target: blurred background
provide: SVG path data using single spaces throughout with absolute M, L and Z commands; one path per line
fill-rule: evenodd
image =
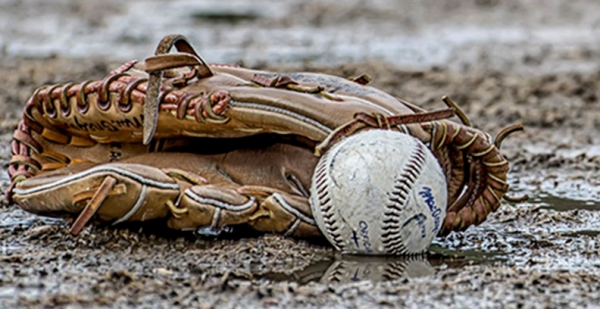
M 4 57 L 40 57 L 57 56 L 82 57 L 101 56 L 125 59 L 146 57 L 164 34 L 180 33 L 189 37 L 209 62 L 242 62 L 250 67 L 265 63 L 313 63 L 325 65 L 378 60 L 398 66 L 415 69 L 438 67 L 460 70 L 481 69 L 534 73 L 564 71 L 596 71 L 600 64 L 600 2 L 585 0 L 506 1 L 494 0 L 404 0 L 344 0 L 257 0 L 253 1 L 233 0 L 118 1 L 36 0 L 0 0 L 0 54 Z

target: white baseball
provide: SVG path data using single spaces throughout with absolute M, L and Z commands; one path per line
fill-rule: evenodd
M 410 135 L 394 131 L 384 130 L 370 130 L 349 137 L 334 146 L 320 159 L 312 179 L 310 202 L 314 218 L 319 228 L 328 240 L 341 252 L 347 254 L 387 255 L 416 254 L 426 251 L 442 226 L 446 214 L 447 196 L 447 186 L 444 174 L 438 162 L 426 145 Z

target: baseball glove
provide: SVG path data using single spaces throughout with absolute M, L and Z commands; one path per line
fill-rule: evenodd
M 45 86 L 37 90 L 26 104 L 23 117 L 13 137 L 9 197 L 25 210 L 38 214 L 73 218 L 71 232 L 77 234 L 90 219 L 117 224 L 124 222 L 165 218 L 170 228 L 214 234 L 230 226 L 248 225 L 257 230 L 296 236 L 320 236 L 312 216 L 308 200 L 310 183 L 319 155 L 341 139 L 362 130 L 379 129 L 396 130 L 412 135 L 426 144 L 438 159 L 447 177 L 449 199 L 446 216 L 440 235 L 483 222 L 488 214 L 498 208 L 508 189 L 507 179 L 508 163 L 498 150 L 504 136 L 522 127 L 513 126 L 503 130 L 495 139 L 472 127 L 460 109 L 448 98 L 443 99 L 450 108 L 430 112 L 366 85 L 369 81 L 367 75 L 349 79 L 314 73 L 278 73 L 254 70 L 228 65 L 207 64 L 182 35 L 170 35 L 161 41 L 154 55 L 142 61 L 127 62 L 101 80 Z M 462 124 L 447 120 L 455 114 L 462 120 Z M 177 53 L 169 53 L 174 46 Z

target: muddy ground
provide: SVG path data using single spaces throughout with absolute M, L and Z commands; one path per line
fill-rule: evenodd
M 0 157 L 0 308 L 45 308 L 55 306 L 73 308 L 163 308 L 184 307 L 217 308 L 279 308 L 452 307 L 513 308 L 600 307 L 600 211 L 600 13 L 597 1 L 499 1 L 491 0 L 443 1 L 278 1 L 232 2 L 229 6 L 216 1 L 16 1 L 1 0 L 0 5 Z M 368 73 L 376 87 L 429 108 L 442 107 L 440 96 L 447 94 L 457 101 L 477 126 L 493 133 L 512 123 L 524 123 L 526 132 L 513 135 L 502 147 L 511 164 L 511 195 L 529 194 L 530 201 L 514 205 L 507 202 L 482 225 L 436 240 L 427 257 L 383 259 L 341 257 L 325 243 L 300 241 L 272 235 L 203 239 L 190 234 L 167 232 L 155 224 L 117 228 L 89 226 L 77 237 L 70 236 L 64 221 L 33 216 L 6 202 L 4 195 L 9 182 L 5 171 L 10 158 L 9 143 L 26 98 L 41 84 L 99 78 L 123 61 L 148 56 L 161 35 L 174 32 L 184 33 L 191 38 L 208 61 L 241 63 L 258 68 L 319 71 L 345 76 Z

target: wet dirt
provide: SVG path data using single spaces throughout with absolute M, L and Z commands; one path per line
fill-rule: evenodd
M 415 307 L 514 308 L 600 307 L 600 176 L 600 5 L 594 1 L 545 1 L 543 6 L 534 1 L 500 1 L 490 0 L 448 1 L 338 1 L 234 1 L 229 5 L 214 1 L 18 1 L 0 0 L 0 195 L 0 308 L 135 308 L 199 307 L 204 308 L 314 308 Z M 5 171 L 10 159 L 11 132 L 21 116 L 23 104 L 36 87 L 49 83 L 100 78 L 123 61 L 148 56 L 162 35 L 176 32 L 188 35 L 208 61 L 241 63 L 257 68 L 318 71 L 344 76 L 369 73 L 375 86 L 430 109 L 442 107 L 441 95 L 450 95 L 478 127 L 493 133 L 511 123 L 523 123 L 527 130 L 504 141 L 502 150 L 511 163 L 511 195 L 530 194 L 529 202 L 505 203 L 481 225 L 436 240 L 427 256 L 418 258 L 363 258 L 339 256 L 329 245 L 273 235 L 230 235 L 222 239 L 204 239 L 191 234 L 165 231 L 159 222 L 120 228 L 89 226 L 77 237 L 69 235 L 66 221 L 33 216 L 8 203 L 4 197 L 9 181 Z

